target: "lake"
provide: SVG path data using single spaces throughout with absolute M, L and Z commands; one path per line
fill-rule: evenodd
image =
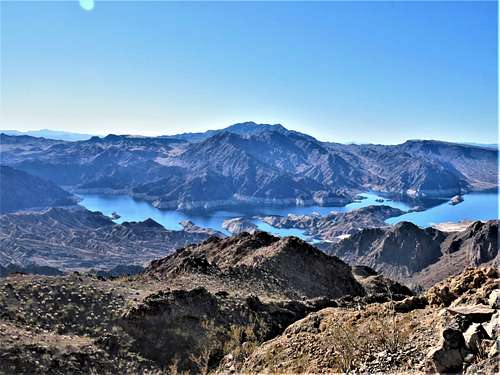
M 467 194 L 463 196 L 464 201 L 454 206 L 446 202 L 440 204 L 418 212 L 411 212 L 398 217 L 394 217 L 386 220 L 387 223 L 394 224 L 403 221 L 409 221 L 422 227 L 427 227 L 438 223 L 449 222 L 456 222 L 470 220 L 487 220 L 499 218 L 498 194 L 496 193 L 475 193 Z
M 371 205 L 386 205 L 406 211 L 410 210 L 414 205 L 409 202 L 390 200 L 373 193 L 364 193 L 362 199 L 343 206 L 325 207 L 321 206 L 293 207 L 265 207 L 211 211 L 207 212 L 189 212 L 160 210 L 146 202 L 137 200 L 125 195 L 108 195 L 80 194 L 81 205 L 92 211 L 100 211 L 109 217 L 114 211 L 121 216 L 116 222 L 120 223 L 124 221 L 141 221 L 150 218 L 161 224 L 166 228 L 176 230 L 181 229 L 180 221 L 189 220 L 199 226 L 215 229 L 228 234 L 222 227 L 223 220 L 239 217 L 245 217 L 250 218 L 257 215 L 262 216 L 267 215 L 310 214 L 314 212 L 325 215 L 332 211 L 346 212 L 355 209 Z M 436 200 L 432 200 L 432 206 L 424 210 L 388 219 L 388 223 L 392 224 L 402 221 L 410 221 L 420 226 L 429 226 L 436 223 L 447 222 L 457 222 L 463 220 L 482 220 L 498 218 L 498 194 L 494 193 L 473 193 L 464 195 L 464 201 L 458 205 L 452 206 L 446 201 L 441 201 L 436 204 Z M 261 229 L 282 236 L 296 236 L 304 238 L 303 231 L 298 229 L 279 229 L 257 220 L 252 220 Z

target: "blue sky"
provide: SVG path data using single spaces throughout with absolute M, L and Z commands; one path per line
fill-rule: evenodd
M 1 2 L 2 128 L 22 130 L 45 128 L 90 133 L 127 133 L 153 135 L 220 128 L 241 121 L 281 123 L 290 128 L 308 133 L 322 140 L 391 143 L 418 138 L 494 143 L 497 138 L 497 2 L 207 2 L 97 2 L 93 11 L 83 11 L 76 0 L 63 2 Z

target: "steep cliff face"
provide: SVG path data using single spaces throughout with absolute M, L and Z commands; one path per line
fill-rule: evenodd
M 442 232 L 433 228 L 422 229 L 408 222 L 400 223 L 391 228 L 367 229 L 353 235 L 349 238 L 330 246 L 327 252 L 336 255 L 351 264 L 367 265 L 384 274 L 396 280 L 412 285 L 430 286 L 436 282 L 462 271 L 464 267 L 491 263 L 498 264 L 498 221 L 474 222 L 462 232 Z
M 451 242 L 449 246 L 450 254 L 455 249 L 465 249 L 470 257 L 471 264 L 476 266 L 490 261 L 496 258 L 498 254 L 498 221 L 489 221 L 488 223 L 476 222 L 465 232 L 459 232 L 450 238 Z
M 455 275 L 461 272 L 465 268 L 470 266 L 491 265 L 498 267 L 500 266 L 500 262 L 498 238 L 499 234 L 498 219 L 485 222 L 475 222 L 462 232 L 450 232 L 441 245 L 441 256 L 438 261 L 428 266 L 424 269 L 416 276 L 415 281 L 424 286 L 430 286 L 442 280 L 447 277 Z

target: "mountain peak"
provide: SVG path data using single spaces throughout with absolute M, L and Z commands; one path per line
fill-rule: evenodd
M 208 130 L 204 132 L 194 133 L 185 133 L 168 136 L 161 136 L 164 138 L 174 138 L 183 140 L 194 143 L 203 141 L 218 134 L 226 132 L 236 134 L 242 136 L 248 136 L 265 132 L 279 132 L 285 134 L 291 133 L 290 131 L 280 124 L 259 124 L 252 121 L 247 121 L 245 122 L 237 123 L 221 129 L 213 130 Z
M 256 123 L 252 121 L 246 121 L 248 122 L 237 123 L 230 126 L 222 130 L 225 131 L 238 132 L 253 133 L 259 133 L 265 131 L 273 131 L 286 132 L 288 131 L 283 125 L 279 124 L 262 124 Z

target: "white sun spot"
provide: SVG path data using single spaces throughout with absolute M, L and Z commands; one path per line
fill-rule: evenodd
M 81 8 L 87 11 L 91 11 L 94 7 L 94 0 L 79 0 L 79 5 L 80 3 Z

